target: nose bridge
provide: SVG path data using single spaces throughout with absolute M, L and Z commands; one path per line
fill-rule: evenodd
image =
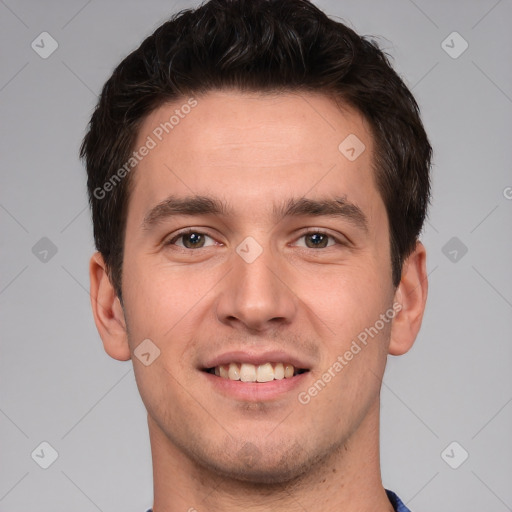
M 257 242 L 253 237 L 247 237 L 236 248 L 231 256 L 232 270 L 228 275 L 217 304 L 217 318 L 224 323 L 233 322 L 237 320 L 251 329 L 263 330 L 267 327 L 275 327 L 276 322 L 287 323 L 291 321 L 295 313 L 296 307 L 296 298 L 288 286 L 283 282 L 282 263 L 279 259 L 279 255 L 274 254 L 268 245 L 264 247 Z

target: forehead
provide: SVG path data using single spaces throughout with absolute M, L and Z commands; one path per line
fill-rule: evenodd
M 148 208 L 170 195 L 215 195 L 240 208 L 240 214 L 261 211 L 266 205 L 270 209 L 286 197 L 348 196 L 351 201 L 365 208 L 370 217 L 379 198 L 374 182 L 373 169 L 373 142 L 368 124 L 358 112 L 324 95 L 307 93 L 284 93 L 280 94 L 244 93 L 233 91 L 213 91 L 200 96 L 182 98 L 155 110 L 144 120 L 138 134 L 135 149 L 145 145 L 151 148 L 138 164 L 133 179 L 132 194 L 141 208 Z
M 362 139 L 371 154 L 372 141 L 369 128 L 363 117 L 354 109 L 322 94 L 302 93 L 243 93 L 236 91 L 211 91 L 201 96 L 187 97 L 161 106 L 150 114 L 143 123 L 138 134 L 138 143 L 143 143 L 146 136 L 151 136 L 162 150 L 164 146 L 172 145 L 176 158 L 186 152 L 187 160 L 192 161 L 214 155 L 222 156 L 224 164 L 253 165 L 247 150 L 251 149 L 252 157 L 257 156 L 259 163 L 274 165 L 292 162 L 295 156 L 302 163 L 305 156 L 317 157 L 324 147 L 337 150 L 340 142 L 351 133 Z M 250 159 L 239 161 L 240 156 L 246 156 Z M 293 148 L 293 153 L 286 154 Z

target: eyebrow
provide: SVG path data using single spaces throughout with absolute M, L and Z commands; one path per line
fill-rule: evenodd
M 356 227 L 368 234 L 368 221 L 366 216 L 360 208 L 343 197 L 313 199 L 303 198 L 291 199 L 279 205 L 273 205 L 273 218 L 276 223 L 287 217 L 309 216 L 314 217 L 324 216 L 342 218 L 350 222 Z M 225 201 L 207 196 L 197 195 L 195 196 L 179 197 L 171 196 L 156 205 L 145 215 L 142 225 L 143 230 L 148 231 L 170 217 L 178 215 L 192 216 L 197 215 L 206 215 L 229 216 L 234 214 Z

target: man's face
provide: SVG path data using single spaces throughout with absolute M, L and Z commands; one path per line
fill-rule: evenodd
M 155 129 L 170 118 L 188 99 L 158 108 L 140 127 L 136 149 L 146 143 L 149 135 L 157 144 L 134 170 L 127 220 L 123 269 L 123 299 L 131 352 L 148 337 L 162 352 L 148 367 L 133 358 L 137 382 L 149 415 L 150 427 L 186 457 L 219 473 L 244 480 L 276 482 L 294 478 L 340 449 L 378 408 L 380 382 L 384 369 L 392 322 L 385 322 L 348 362 L 344 355 L 361 332 L 373 326 L 393 306 L 394 292 L 391 279 L 389 228 L 384 204 L 376 188 L 372 166 L 374 147 L 367 123 L 353 109 L 340 110 L 330 98 L 313 94 L 259 95 L 225 91 L 197 97 L 197 105 L 158 141 Z M 172 214 L 163 206 L 171 196 L 174 201 L 204 196 L 225 206 L 225 213 L 202 209 Z M 226 379 L 225 372 L 236 378 L 236 368 L 250 381 L 259 364 L 261 381 L 281 373 L 280 363 L 306 371 L 294 376 L 260 383 Z M 304 207 L 304 200 L 324 202 L 340 199 L 347 204 L 341 213 L 316 215 Z M 224 364 L 221 377 L 206 370 Z M 366 147 L 355 160 L 362 146 L 354 147 L 354 134 Z M 316 393 L 309 391 L 320 378 Z M 298 205 L 286 212 L 292 201 Z M 341 371 L 335 363 L 344 360 Z M 338 147 L 350 135 L 346 146 Z

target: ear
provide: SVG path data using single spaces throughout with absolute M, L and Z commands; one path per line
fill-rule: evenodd
M 89 270 L 90 280 L 90 296 L 94 319 L 97 329 L 102 340 L 105 351 L 113 358 L 118 360 L 125 361 L 131 358 L 127 334 L 124 312 L 120 302 L 110 281 L 102 255 L 98 251 L 91 257 Z
M 401 355 L 405 353 L 412 347 L 421 326 L 428 290 L 428 281 L 426 267 L 426 250 L 422 243 L 417 241 L 415 251 L 404 261 L 401 280 L 395 293 L 394 308 L 398 312 L 393 321 L 391 332 L 391 339 L 388 351 L 392 355 Z

